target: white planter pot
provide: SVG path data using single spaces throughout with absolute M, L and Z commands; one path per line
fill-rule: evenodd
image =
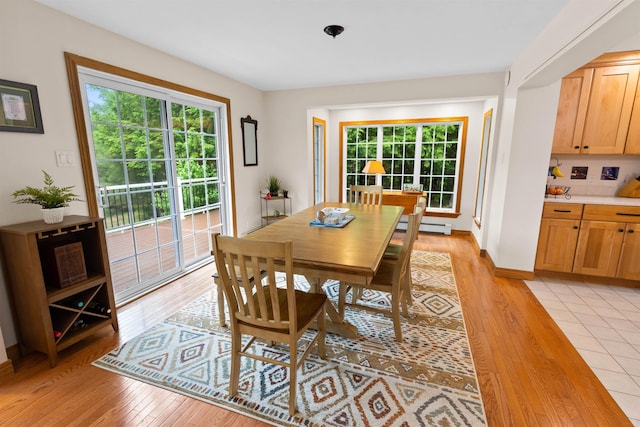
M 44 222 L 48 224 L 53 224 L 62 222 L 64 217 L 64 206 L 59 208 L 47 209 L 41 209 L 43 216 Z

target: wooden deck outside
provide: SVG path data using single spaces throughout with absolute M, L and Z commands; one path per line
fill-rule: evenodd
M 138 269 L 142 287 L 148 287 L 156 277 L 174 271 L 179 271 L 178 260 L 177 243 L 174 238 L 170 221 L 166 220 L 139 226 L 133 229 L 107 230 L 107 243 L 109 258 L 111 262 L 111 270 L 114 292 L 116 297 L 129 294 L 140 284 L 138 280 Z M 219 209 L 203 213 L 199 213 L 185 216 L 180 222 L 184 252 L 184 263 L 188 265 L 210 255 L 210 236 L 212 232 L 220 231 L 221 227 Z M 134 255 L 134 244 L 137 249 L 138 255 L 138 267 Z

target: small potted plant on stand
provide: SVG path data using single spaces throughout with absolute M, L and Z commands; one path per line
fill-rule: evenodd
M 68 206 L 71 201 L 81 201 L 71 190 L 75 186 L 61 187 L 56 186 L 53 179 L 48 173 L 43 170 L 44 178 L 44 188 L 37 188 L 28 186 L 12 193 L 15 203 L 22 204 L 31 204 L 40 205 L 45 223 L 52 224 L 62 222 L 64 217 L 64 207 Z
M 271 197 L 277 197 L 279 194 L 280 186 L 280 182 L 278 178 L 274 176 L 270 176 L 268 180 L 267 179 L 268 185 L 268 190 Z

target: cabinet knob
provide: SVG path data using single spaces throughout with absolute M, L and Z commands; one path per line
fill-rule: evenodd
M 574 231 L 575 230 L 579 229 L 579 227 L 577 226 L 573 226 Z
M 581 148 L 585 149 L 589 149 L 589 146 L 584 146 Z
M 634 229 L 630 229 L 629 228 L 628 233 L 633 233 L 636 231 Z
M 578 149 L 581 147 L 579 146 L 574 146 L 574 149 Z
M 618 232 L 624 232 L 624 229 L 618 229 Z

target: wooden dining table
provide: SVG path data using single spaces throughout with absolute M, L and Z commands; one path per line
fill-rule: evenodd
M 311 292 L 323 292 L 323 283 L 328 280 L 344 281 L 357 285 L 367 285 L 373 278 L 381 262 L 383 255 L 403 212 L 403 208 L 399 206 L 385 206 L 327 202 L 315 205 L 244 236 L 242 239 L 270 241 L 292 241 L 294 274 L 304 275 L 309 282 Z M 355 215 L 354 219 L 341 228 L 309 225 L 320 209 L 327 208 L 348 208 L 348 215 Z M 357 329 L 340 316 L 334 305 L 328 303 L 327 308 L 328 319 L 327 330 L 349 337 L 357 337 Z

